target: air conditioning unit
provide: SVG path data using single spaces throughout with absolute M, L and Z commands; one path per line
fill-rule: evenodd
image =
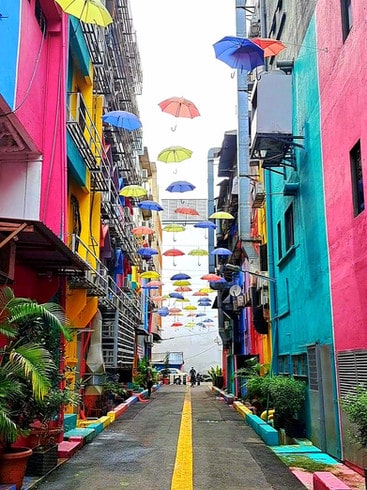
M 149 334 L 145 339 L 145 343 L 149 345 L 152 345 L 153 343 L 153 334 Z
M 257 15 L 253 15 L 250 21 L 250 23 L 248 31 L 248 36 L 249 38 L 254 37 L 259 37 L 260 35 L 260 21 Z
M 148 172 L 148 170 L 146 169 L 142 169 L 141 173 L 142 179 L 145 182 L 147 182 L 149 177 Z
M 263 184 L 262 182 L 260 183 L 256 183 L 254 188 L 252 206 L 254 208 L 258 208 L 262 206 L 264 202 L 265 198 L 265 189 Z

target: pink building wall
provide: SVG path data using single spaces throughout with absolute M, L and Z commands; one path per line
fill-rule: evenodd
M 319 0 L 317 4 L 316 15 L 321 111 L 321 123 L 326 209 L 331 275 L 332 306 L 333 312 L 336 351 L 367 348 L 367 219 L 365 210 L 354 218 L 350 161 L 349 152 L 360 139 L 364 182 L 364 195 L 367 200 L 367 61 L 365 23 L 365 3 L 358 0 L 352 1 L 353 27 L 343 44 L 340 4 L 340 0 Z
M 22 29 L 18 65 L 18 76 L 16 94 L 17 117 L 43 156 L 42 166 L 40 220 L 46 224 L 60 238 L 64 239 L 67 188 L 66 175 L 66 75 L 68 39 L 67 35 L 68 19 L 66 15 L 61 15 L 61 11 L 52 0 L 41 0 L 41 6 L 47 20 L 47 36 L 43 37 L 41 31 L 34 14 L 34 6 L 35 0 L 23 0 L 21 21 Z

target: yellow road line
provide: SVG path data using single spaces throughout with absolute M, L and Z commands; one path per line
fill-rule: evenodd
M 193 490 L 193 465 L 192 442 L 192 423 L 191 400 L 191 391 L 188 386 L 186 392 L 184 401 L 177 447 L 176 457 L 171 486 L 171 490 Z

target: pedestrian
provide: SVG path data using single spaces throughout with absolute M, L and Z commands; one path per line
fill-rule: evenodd
M 196 382 L 196 371 L 193 366 L 190 370 L 190 379 L 191 387 L 195 386 Z
M 151 365 L 149 361 L 147 362 L 146 373 L 146 382 L 148 393 L 147 397 L 150 398 L 153 384 L 153 374 Z
M 197 386 L 200 386 L 201 378 L 201 374 L 199 373 L 197 373 L 196 378 Z

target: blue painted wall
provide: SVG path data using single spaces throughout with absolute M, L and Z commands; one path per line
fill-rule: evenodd
M 17 70 L 19 43 L 20 19 L 20 4 L 21 0 L 0 0 L 0 12 L 3 16 L 0 20 L 0 36 L 1 56 L 0 79 L 0 94 L 5 100 L 11 109 L 14 109 L 15 99 L 15 92 L 17 77 Z

